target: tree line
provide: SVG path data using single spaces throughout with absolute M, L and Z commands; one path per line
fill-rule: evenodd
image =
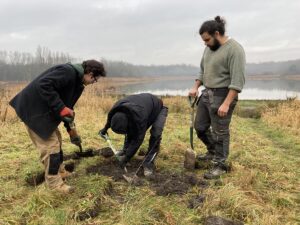
M 9 52 L 5 51 L 0 51 L 0 81 L 28 81 L 32 80 L 42 72 L 52 66 L 69 62 L 76 63 L 82 63 L 81 59 L 74 58 L 67 53 L 58 52 L 54 52 L 45 47 L 38 46 L 35 53 L 36 54 L 14 51 Z M 124 76 L 122 77 L 131 76 L 166 76 L 170 75 L 174 76 L 191 75 L 196 75 L 198 72 L 198 68 L 194 66 L 182 64 L 178 65 L 157 66 L 155 65 L 148 66 L 140 65 L 135 65 L 120 61 L 112 61 L 104 59 L 101 59 L 105 66 L 108 76 Z
M 55 65 L 69 62 L 76 63 L 81 63 L 82 60 L 73 57 L 67 53 L 52 51 L 46 47 L 38 46 L 34 54 L 30 53 L 14 51 L 0 51 L 0 81 L 31 81 L 43 71 Z M 196 77 L 199 72 L 199 67 L 184 64 L 170 65 L 151 65 L 147 66 L 143 65 L 135 65 L 120 61 L 112 61 L 104 59 L 101 59 L 105 66 L 108 76 L 121 76 L 125 77 L 132 76 L 179 76 L 186 76 L 193 75 Z M 246 75 L 280 75 L 284 77 L 286 75 L 300 75 L 300 60 L 291 60 L 293 61 L 277 62 L 273 62 L 254 64 L 247 64 L 246 69 Z

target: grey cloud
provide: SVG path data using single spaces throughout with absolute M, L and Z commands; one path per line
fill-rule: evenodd
M 102 57 L 114 60 L 122 60 L 137 64 L 154 64 L 185 63 L 198 65 L 204 46 L 198 34 L 198 30 L 202 22 L 219 14 L 227 19 L 227 26 L 228 34 L 240 42 L 244 46 L 249 62 L 283 60 L 294 58 L 300 58 L 300 53 L 294 50 L 300 48 L 300 43 L 294 40 L 300 27 L 296 19 L 300 6 L 299 0 L 291 0 L 288 5 L 284 0 L 247 1 L 229 0 L 225 1 L 209 0 L 202 1 L 188 0 L 166 0 L 162 1 L 156 0 L 104 0 L 100 1 L 94 0 L 69 0 L 65 1 L 53 0 L 29 0 L 25 1 L 9 0 L 1 0 L 0 5 L 0 44 L 3 50 L 34 51 L 38 44 L 54 50 L 63 51 L 80 58 Z

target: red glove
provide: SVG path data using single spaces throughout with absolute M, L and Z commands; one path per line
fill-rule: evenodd
M 60 115 L 62 117 L 74 117 L 74 113 L 75 114 L 73 110 L 67 107 L 65 107 L 61 110 Z

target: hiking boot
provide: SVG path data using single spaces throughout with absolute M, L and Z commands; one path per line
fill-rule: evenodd
M 213 154 L 209 152 L 205 153 L 207 154 L 199 154 L 197 157 L 198 160 L 203 161 L 208 161 L 213 159 L 214 158 L 214 154 Z
M 67 185 L 64 183 L 60 185 L 52 189 L 52 190 L 60 192 L 60 193 L 69 194 L 74 192 L 75 188 L 71 186 Z
M 154 171 L 154 165 L 152 164 L 145 164 L 143 165 L 144 175 L 146 177 L 151 177 L 149 176 L 153 175 Z
M 204 178 L 207 179 L 216 179 L 221 178 L 219 177 L 227 172 L 223 167 L 222 167 L 218 165 L 215 165 L 213 168 L 206 173 L 204 174 Z
M 75 175 L 75 173 L 74 172 L 70 172 L 66 170 L 65 170 L 63 171 L 62 171 L 58 173 L 61 177 L 63 179 L 69 178 Z

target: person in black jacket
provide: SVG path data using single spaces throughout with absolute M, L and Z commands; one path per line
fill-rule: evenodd
M 132 158 L 139 148 L 144 140 L 147 129 L 151 126 L 149 145 L 144 164 L 143 165 L 145 177 L 153 174 L 154 164 L 154 160 L 158 153 L 162 134 L 168 112 L 168 108 L 163 105 L 162 100 L 151 94 L 144 93 L 135 95 L 128 96 L 116 102 L 108 114 L 107 121 L 105 127 L 98 132 L 102 136 L 107 134 L 107 130 L 110 128 L 116 133 L 125 135 L 124 145 L 122 150 L 118 152 L 117 157 L 121 167 L 124 167 L 128 161 Z
M 45 71 L 30 83 L 10 101 L 10 105 L 14 108 L 17 114 L 25 124 L 31 140 L 40 152 L 40 158 L 45 168 L 45 180 L 47 185 L 50 189 L 54 189 L 61 192 L 67 193 L 71 192 L 74 188 L 65 184 L 62 179 L 70 174 L 64 169 L 63 158 L 63 153 L 61 147 L 62 142 L 60 133 L 57 126 L 63 121 L 68 132 L 72 143 L 79 146 L 81 144 L 81 140 L 75 129 L 71 129 L 68 123 L 74 119 L 74 115 L 73 107 L 81 95 L 85 86 L 96 82 L 100 76 L 106 76 L 103 64 L 95 60 L 88 60 L 80 64 L 70 64 L 70 63 L 54 66 Z

